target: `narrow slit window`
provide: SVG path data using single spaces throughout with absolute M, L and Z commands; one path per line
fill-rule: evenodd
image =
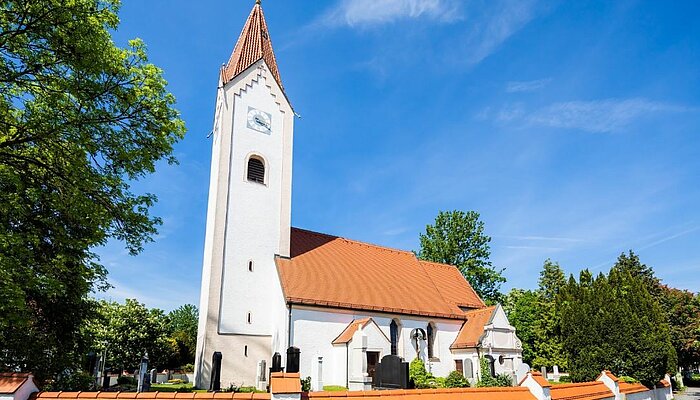
M 247 181 L 263 184 L 265 183 L 265 167 L 264 163 L 261 158 L 254 157 L 250 157 L 248 161 L 247 170 Z
M 248 347 L 246 344 L 244 347 L 244 356 L 247 357 L 248 357 Z
M 252 315 L 249 311 L 247 314 L 247 323 L 250 324 L 252 323 Z
M 248 268 L 249 272 L 253 272 L 253 262 L 252 260 L 248 262 Z

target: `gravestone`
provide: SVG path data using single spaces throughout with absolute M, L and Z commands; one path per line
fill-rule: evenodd
M 272 365 L 270 369 L 270 372 L 274 373 L 275 372 L 283 372 L 281 355 L 277 352 L 275 352 L 272 358 Z
M 409 364 L 399 357 L 394 355 L 385 355 L 377 365 L 373 382 L 373 386 L 377 389 L 404 389 L 409 388 Z
M 541 373 L 544 378 L 547 379 L 547 368 L 544 366 L 542 366 L 541 369 Z
M 221 374 L 222 352 L 214 352 L 212 359 L 212 369 L 210 387 L 210 391 L 221 391 L 221 385 L 220 380 Z
M 153 383 L 157 383 L 157 378 L 158 374 L 157 369 L 154 368 L 150 370 L 150 382 Z
M 466 378 L 470 379 L 474 377 L 473 372 L 473 364 L 471 359 L 466 359 L 464 363 L 463 364 L 463 374 Z
M 300 357 L 300 350 L 297 348 L 292 346 L 287 349 L 286 372 L 291 373 L 299 373 Z

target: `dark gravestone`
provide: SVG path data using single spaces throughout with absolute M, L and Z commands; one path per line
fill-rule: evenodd
M 212 366 L 210 387 L 210 391 L 221 391 L 221 385 L 220 380 L 221 374 L 222 352 L 214 352 L 212 360 Z
M 270 369 L 270 372 L 283 372 L 281 355 L 277 352 L 275 352 L 272 358 L 272 365 Z
M 157 378 L 158 374 L 157 369 L 154 368 L 150 370 L 150 382 L 153 383 L 157 383 Z
M 378 389 L 404 389 L 409 388 L 409 364 L 403 361 L 400 357 L 393 355 L 385 355 L 376 368 L 373 386 Z
M 110 370 L 109 369 L 105 369 L 103 373 L 104 374 L 102 377 L 102 387 L 105 388 L 109 388 L 111 380 L 109 374 Z
M 97 360 L 97 356 L 95 352 L 89 352 L 86 358 L 85 369 L 85 371 L 89 372 L 93 377 L 96 373 Z
M 299 373 L 300 357 L 300 350 L 295 347 L 288 347 L 287 351 L 286 372 L 291 373 Z

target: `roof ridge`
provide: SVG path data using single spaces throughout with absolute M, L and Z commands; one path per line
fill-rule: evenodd
M 394 252 L 402 254 L 410 254 L 415 256 L 413 251 L 394 248 L 386 246 L 379 245 L 367 242 L 340 236 L 323 233 L 309 230 L 304 228 L 292 227 L 294 229 L 317 235 L 336 239 L 340 239 L 350 243 L 367 246 L 368 247 L 376 248 L 382 250 Z

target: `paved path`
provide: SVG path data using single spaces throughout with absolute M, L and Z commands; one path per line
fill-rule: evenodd
M 678 400 L 700 400 L 700 388 L 698 387 L 688 387 L 684 392 L 683 394 L 675 395 L 675 399 Z

